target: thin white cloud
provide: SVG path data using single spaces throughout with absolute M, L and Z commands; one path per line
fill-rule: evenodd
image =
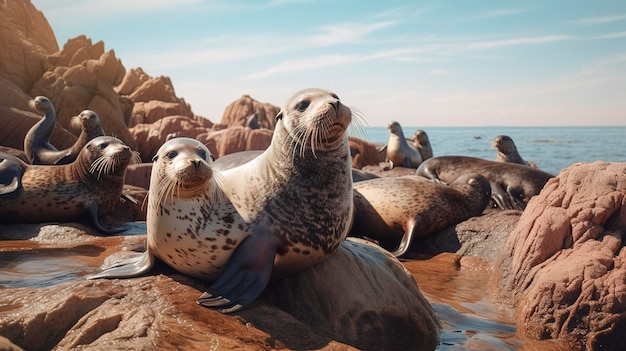
M 594 39 L 613 39 L 626 37 L 626 31 L 622 32 L 618 32 L 605 34 L 594 37 Z
M 476 42 L 468 44 L 468 48 L 479 49 L 486 49 L 502 47 L 508 46 L 523 45 L 540 44 L 571 40 L 575 39 L 575 37 L 570 35 L 546 35 L 548 36 L 528 37 L 524 37 L 514 38 L 499 40 Z
M 385 21 L 368 24 L 358 23 L 344 23 L 337 25 L 333 25 L 325 26 L 321 28 L 322 33 L 312 36 L 305 41 L 317 46 L 328 46 L 346 43 L 354 43 L 363 39 L 366 35 L 392 26 L 399 22 L 393 21 Z
M 499 10 L 494 10 L 485 12 L 478 15 L 477 18 L 489 18 L 506 16 L 521 13 L 526 11 L 527 10 L 519 9 L 501 9 Z
M 594 17 L 589 17 L 574 21 L 574 23 L 576 23 L 586 25 L 595 25 L 613 22 L 626 20 L 626 14 L 623 14 L 619 15 L 604 16 Z

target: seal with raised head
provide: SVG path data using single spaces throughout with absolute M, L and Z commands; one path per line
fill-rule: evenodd
M 0 222 L 8 223 L 31 222 L 64 222 L 82 219 L 85 215 L 89 216 L 94 227 L 100 231 L 107 234 L 122 231 L 126 227 L 106 227 L 100 223 L 100 217 L 112 211 L 122 195 L 125 172 L 128 165 L 140 157 L 118 138 L 102 136 L 93 139 L 83 148 L 75 161 L 66 165 L 29 165 L 14 157 L 1 156 L 3 161 L 0 167 Z
M 490 183 L 484 176 L 474 173 L 468 173 L 459 177 L 449 185 L 436 183 L 417 176 L 387 177 L 363 181 L 354 184 L 355 215 L 350 235 L 374 240 L 397 257 L 404 255 L 409 249 L 414 238 L 428 236 L 450 225 L 455 224 L 482 213 L 489 203 L 491 195 Z
M 415 131 L 413 138 L 412 146 L 419 151 L 422 161 L 426 160 L 433 157 L 433 153 L 429 138 L 426 132 L 421 129 Z
M 56 111 L 52 103 L 47 97 L 42 96 L 38 96 L 30 101 L 30 106 L 43 113 L 43 118 L 30 128 L 24 139 L 24 151 L 29 162 L 34 165 L 41 164 L 54 164 L 58 159 L 64 156 L 59 153 L 57 148 L 50 144 L 50 139 L 56 123 Z
M 270 146 L 258 157 L 242 165 L 222 172 L 228 195 L 238 212 L 250 226 L 250 235 L 235 250 L 225 270 L 216 281 L 198 301 L 202 305 L 228 311 L 245 306 L 258 297 L 268 283 L 271 275 L 282 276 L 300 271 L 319 262 L 332 253 L 346 236 L 349 230 L 353 211 L 351 161 L 347 129 L 353 118 L 353 113 L 334 93 L 321 89 L 307 89 L 298 92 L 288 100 L 276 117 L 276 125 Z
M 179 272 L 197 278 L 213 282 L 224 268 L 236 246 L 249 235 L 249 226 L 238 213 L 223 191 L 219 173 L 212 168 L 213 156 L 207 147 L 195 139 L 184 137 L 177 137 L 166 142 L 159 149 L 155 157 L 151 173 L 146 221 L 147 229 L 147 249 L 142 255 L 122 260 L 102 272 L 89 276 L 88 279 L 103 278 L 124 278 L 138 276 L 152 270 L 155 256 Z
M 496 158 L 496 162 L 504 162 L 520 164 L 537 168 L 534 163 L 530 163 L 524 160 L 519 153 L 515 144 L 513 140 L 509 136 L 503 135 L 498 135 L 494 140 L 492 147 L 495 147 L 498 151 Z
M 486 177 L 490 183 L 493 203 L 502 209 L 516 209 L 523 210 L 531 198 L 539 193 L 545 184 L 553 175 L 538 169 L 513 163 L 496 162 L 468 156 L 438 156 L 425 161 L 417 168 L 416 175 L 425 177 L 437 182 L 449 184 L 464 173 L 478 173 Z
M 387 127 L 390 131 L 387 147 L 387 159 L 392 164 L 392 168 L 395 167 L 400 166 L 408 168 L 416 168 L 422 163 L 422 158 L 418 150 L 409 145 L 405 138 L 403 131 L 399 123 L 395 121 L 390 121 Z
M 71 147 L 64 150 L 60 150 L 59 154 L 64 156 L 53 163 L 58 165 L 67 164 L 72 162 L 75 160 L 82 149 L 89 141 L 99 136 L 103 136 L 106 135 L 101 125 L 99 116 L 93 110 L 84 110 L 78 115 L 72 118 L 72 123 L 81 125 L 81 133 L 75 142 Z

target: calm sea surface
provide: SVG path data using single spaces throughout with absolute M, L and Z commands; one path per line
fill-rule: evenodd
M 626 127 L 421 127 L 403 127 L 405 137 L 412 137 L 417 128 L 427 131 L 433 150 L 434 156 L 455 155 L 477 157 L 494 161 L 498 151 L 490 146 L 497 135 L 507 135 L 513 139 L 521 156 L 527 161 L 534 161 L 542 170 L 555 174 L 574 163 L 581 162 L 607 161 L 616 162 L 626 162 Z M 385 127 L 366 127 L 364 136 L 359 132 L 350 133 L 352 135 L 376 143 L 386 144 L 389 137 L 389 130 Z

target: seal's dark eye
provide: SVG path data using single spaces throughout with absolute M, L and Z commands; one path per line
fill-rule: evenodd
M 174 150 L 170 151 L 166 154 L 166 156 L 168 159 L 172 159 L 176 157 L 178 154 L 178 152 Z
M 298 110 L 300 112 L 304 112 L 310 104 L 310 101 L 308 100 L 300 100 L 296 105 L 296 110 Z
M 336 94 L 332 93 L 331 96 L 338 100 L 340 100 L 340 99 Z
M 198 149 L 198 154 L 202 159 L 207 160 L 207 155 L 206 151 L 202 149 Z
M 106 149 L 104 148 L 108 147 L 109 143 L 102 143 L 98 145 L 98 148 L 101 149 Z

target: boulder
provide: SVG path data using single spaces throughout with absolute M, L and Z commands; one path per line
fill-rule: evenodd
M 626 252 L 623 239 L 626 226 L 626 163 L 610 163 L 597 161 L 593 163 L 578 163 L 564 170 L 548 182 L 539 195 L 535 196 L 524 211 L 517 226 L 510 235 L 501 256 L 495 266 L 497 270 L 492 283 L 492 289 L 501 301 L 517 307 L 518 314 L 517 325 L 521 332 L 535 339 L 564 339 L 576 349 L 618 349 L 626 343 Z
M 225 108 L 220 124 L 227 125 L 232 127 L 237 126 L 245 127 L 248 119 L 252 115 L 256 113 L 258 117 L 257 122 L 260 127 L 273 130 L 275 125 L 275 117 L 281 109 L 279 107 L 266 103 L 262 103 L 255 100 L 248 95 L 244 95 L 239 99 L 234 101 Z
M 195 138 L 205 144 L 218 158 L 228 154 L 241 151 L 258 150 L 264 150 L 270 145 L 273 134 L 273 130 L 264 128 L 260 129 L 253 129 L 242 127 L 231 127 L 226 129 L 200 134 Z
M 18 0 L 16 1 L 3 1 L 0 5 L 0 53 L 0 80 L 8 80 L 13 82 L 20 90 L 28 92 L 45 71 L 44 64 L 47 55 L 58 51 L 58 45 L 51 27 L 43 14 L 29 1 Z M 16 106 L 10 103 L 0 93 L 0 104 L 23 108 L 25 106 Z

